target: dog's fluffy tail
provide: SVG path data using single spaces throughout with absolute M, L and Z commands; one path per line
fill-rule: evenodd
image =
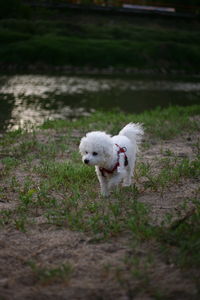
M 144 133 L 143 127 L 142 124 L 136 123 L 128 123 L 119 133 L 119 135 L 122 135 L 128 137 L 134 145 L 136 141 L 137 146 L 138 145 L 140 144 L 142 137 L 142 136 Z

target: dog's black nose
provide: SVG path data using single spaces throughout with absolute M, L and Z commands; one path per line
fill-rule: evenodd
M 85 164 L 88 164 L 89 162 L 88 158 L 87 160 L 86 158 L 84 161 Z

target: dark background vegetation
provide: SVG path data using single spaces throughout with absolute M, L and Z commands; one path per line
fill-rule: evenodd
M 10 0 L 6 1 L 0 0 L 0 41 L 1 45 L 0 52 L 0 70 L 7 70 L 11 69 L 24 70 L 32 68 L 39 70 L 58 67 L 64 69 L 69 66 L 81 68 L 85 67 L 102 69 L 111 67 L 124 69 L 125 68 L 145 70 L 152 70 L 166 72 L 177 71 L 193 73 L 198 73 L 200 68 L 200 53 L 199 18 L 198 14 L 181 17 L 153 15 L 127 14 L 113 12 L 109 13 L 89 11 L 88 7 L 77 10 L 71 9 L 67 6 L 59 8 L 58 4 L 68 3 L 64 0 L 34 1 Z M 199 0 L 194 0 L 189 2 L 185 1 L 162 1 L 165 6 L 176 4 L 186 12 L 191 13 L 191 7 L 196 9 L 192 12 L 198 13 Z M 136 3 L 147 4 L 152 4 L 157 1 L 136 1 Z M 83 4 L 91 4 L 93 1 L 82 1 Z M 111 1 L 105 1 L 104 5 L 112 5 Z M 116 7 L 120 5 L 119 1 L 115 3 Z

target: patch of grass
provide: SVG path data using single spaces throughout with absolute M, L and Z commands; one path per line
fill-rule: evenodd
M 9 224 L 12 217 L 12 211 L 10 210 L 1 210 L 0 215 L 0 226 L 2 226 L 2 227 L 8 224 L 8 222 Z
M 85 131 L 98 130 L 104 130 L 109 133 L 114 134 L 120 131 L 123 125 L 129 122 L 138 122 L 144 124 L 145 131 L 152 135 L 154 137 L 164 139 L 170 139 L 177 135 L 182 131 L 185 130 L 190 133 L 194 130 L 199 130 L 199 124 L 196 122 L 190 119 L 191 116 L 200 114 L 200 109 L 199 105 L 195 105 L 190 107 L 185 107 L 175 106 L 164 109 L 159 108 L 136 115 L 112 112 L 99 112 L 93 113 L 90 117 L 86 118 L 81 118 L 73 123 L 68 121 L 63 120 L 53 121 L 48 121 L 44 123 L 41 127 L 43 129 L 48 129 L 52 128 L 57 130 L 59 129 L 66 128 L 70 130 L 72 128 L 81 128 L 81 131 Z
M 141 178 L 145 179 L 144 185 L 144 189 L 149 189 L 153 191 L 159 191 L 162 195 L 165 190 L 169 189 L 171 185 L 178 184 L 182 180 L 186 178 L 199 178 L 200 174 L 200 157 L 198 154 L 194 159 L 190 160 L 189 158 L 183 158 L 181 159 L 175 156 L 171 157 L 173 158 L 162 159 L 158 161 L 161 168 L 155 175 L 155 170 L 152 170 L 150 163 L 140 163 L 137 168 L 136 175 L 136 179 L 140 182 Z
M 200 266 L 200 259 L 198 254 L 198 250 L 200 245 L 200 230 L 199 232 L 200 224 L 200 206 L 199 199 L 193 199 L 194 208 L 190 214 L 188 214 L 188 217 L 184 218 L 170 226 L 167 228 L 163 227 L 159 229 L 157 239 L 164 245 L 165 249 L 168 253 L 169 257 L 173 247 L 177 248 L 176 249 L 176 254 L 171 256 L 171 260 L 177 264 L 182 267 L 195 267 L 195 268 Z
M 23 131 L 20 129 L 10 132 L 7 132 L 5 136 L 1 139 L 0 140 L 0 146 L 5 147 L 9 145 L 14 144 L 17 140 L 17 139 L 23 135 Z
M 50 208 L 45 214 L 47 218 L 48 222 L 61 226 L 69 226 L 71 229 L 93 233 L 98 239 L 103 239 L 118 235 L 121 232 L 126 229 L 132 231 L 136 238 L 148 239 L 150 236 L 150 232 L 148 218 L 148 210 L 144 204 L 137 202 L 136 198 L 139 193 L 134 194 L 134 188 L 132 187 L 127 190 L 128 194 L 125 196 L 123 192 L 118 191 L 116 194 L 114 192 L 114 199 L 106 199 L 98 198 L 98 194 L 94 191 L 90 192 L 84 192 L 81 188 L 74 190 L 72 195 L 68 198 L 64 197 L 60 202 Z
M 27 221 L 27 217 L 25 215 L 21 215 L 14 220 L 14 224 L 16 229 L 22 232 L 26 232 L 27 229 L 26 228 L 28 222 Z
M 2 162 L 6 170 L 8 170 L 12 168 L 17 166 L 19 164 L 19 160 L 15 159 L 17 158 L 9 157 L 9 156 L 4 158 L 3 157 Z
M 7 44 L 12 43 L 18 42 L 22 40 L 26 40 L 30 38 L 30 35 L 19 32 L 9 30 L 5 29 L 2 29 L 1 27 L 0 32 L 0 42 L 3 43 Z
M 31 268 L 37 280 L 42 284 L 50 284 L 56 281 L 57 282 L 69 282 L 73 272 L 73 267 L 68 263 L 62 264 L 58 266 L 53 267 L 51 266 L 46 266 L 44 267 L 37 264 L 33 261 L 26 262 Z
M 91 169 L 93 168 L 85 168 L 83 164 L 79 164 L 75 165 L 67 162 L 59 163 L 61 162 L 52 162 L 46 161 L 39 167 L 37 167 L 34 169 L 42 175 L 48 178 L 50 183 L 52 187 L 57 187 L 57 188 L 61 186 L 68 188 L 72 185 L 77 183 L 78 181 L 80 185 L 80 186 L 87 185 L 89 181 L 93 183 L 94 174 L 94 170 Z
M 154 230 L 153 226 L 151 226 L 149 222 L 148 211 L 147 206 L 139 202 L 135 202 L 134 204 L 133 211 L 130 211 L 128 220 L 127 221 L 128 228 L 130 229 L 134 236 L 134 238 L 138 238 L 140 240 L 145 240 L 151 238 L 154 234 Z

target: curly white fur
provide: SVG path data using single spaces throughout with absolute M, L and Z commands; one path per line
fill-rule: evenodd
M 138 145 L 141 141 L 141 138 L 144 132 L 141 124 L 129 123 L 120 131 L 118 135 L 112 137 L 104 132 L 99 131 L 95 131 L 87 133 L 81 140 L 79 148 L 84 163 L 90 165 L 94 165 L 96 170 L 97 175 L 100 183 L 101 189 L 101 194 L 104 196 L 108 196 L 111 188 L 116 185 L 123 181 L 123 186 L 130 186 L 131 184 L 135 163 L 136 158 L 136 154 L 138 150 Z M 125 153 L 121 152 L 119 154 L 119 148 L 125 149 Z M 125 163 L 126 157 L 127 157 L 128 164 Z M 117 168 L 114 167 L 118 164 Z M 106 171 L 104 173 L 102 169 Z M 113 168 L 115 170 L 112 172 Z

